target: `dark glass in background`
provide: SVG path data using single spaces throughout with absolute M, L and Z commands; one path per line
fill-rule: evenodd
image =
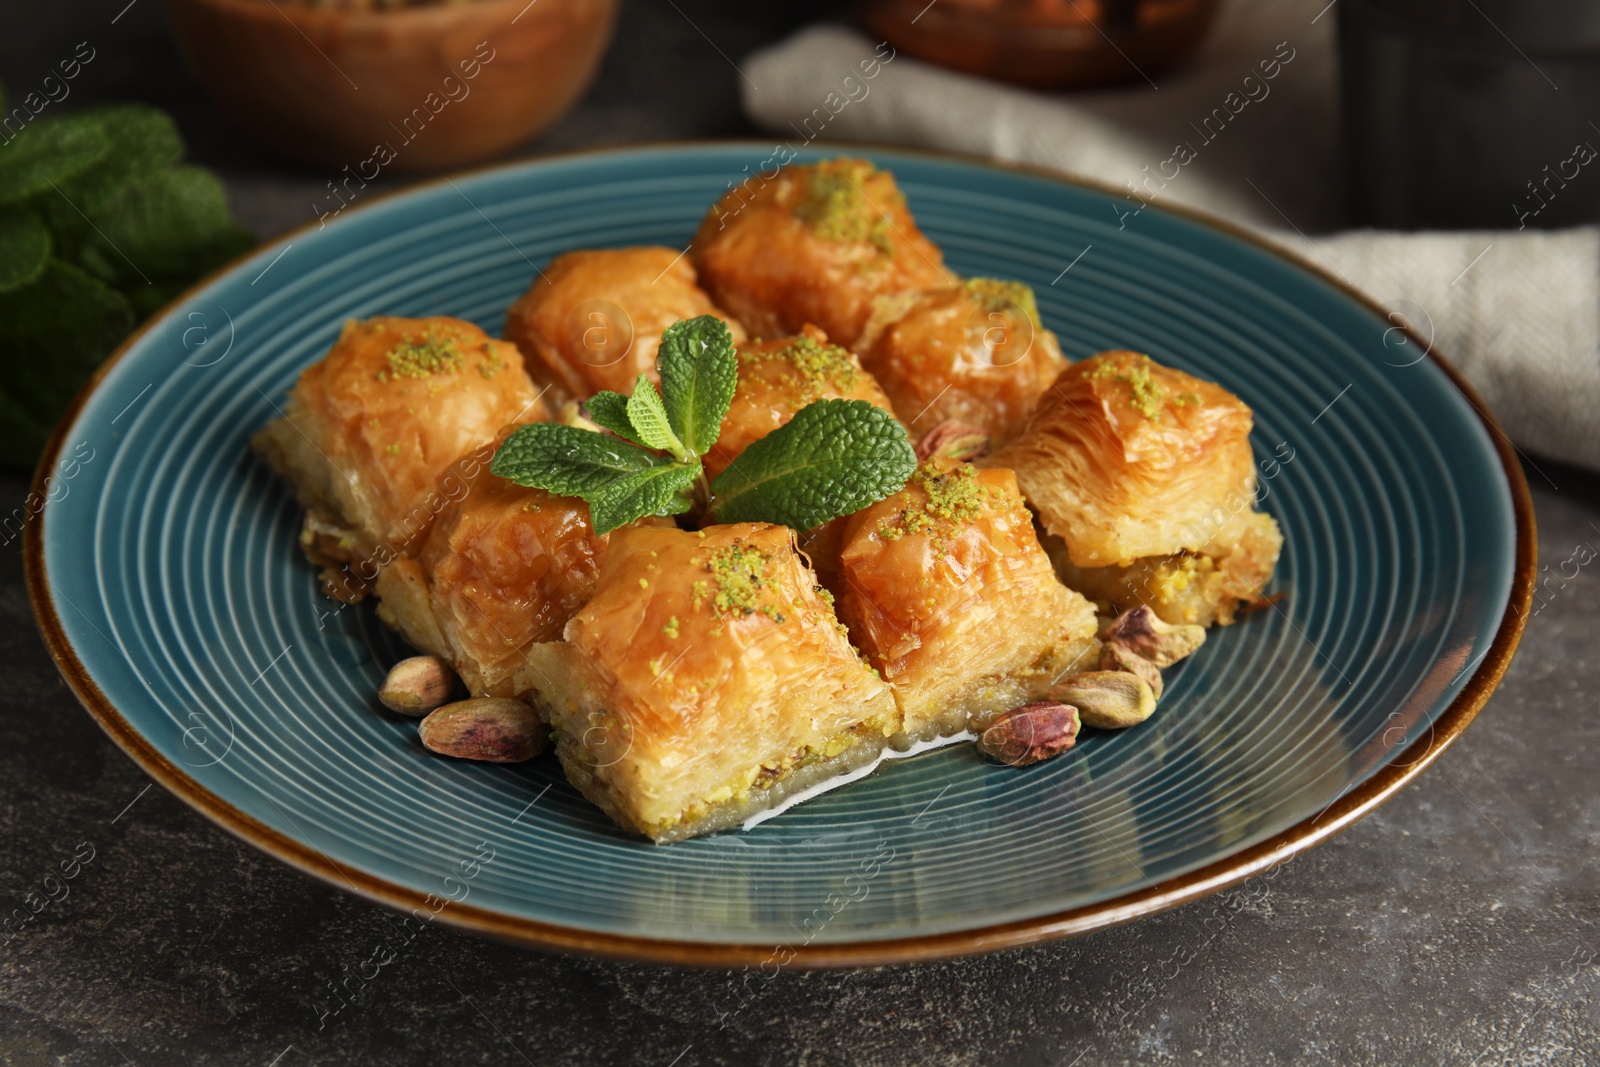
M 1345 141 L 1351 211 L 1355 224 L 1387 228 L 1543 228 L 1600 222 L 1600 0 L 1338 0 Z

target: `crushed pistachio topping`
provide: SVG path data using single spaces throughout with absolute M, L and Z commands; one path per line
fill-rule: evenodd
M 391 456 L 398 456 L 400 453 L 400 449 L 398 444 L 391 444 L 384 449 L 386 453 Z
M 675 615 L 670 617 L 666 624 L 663 625 L 662 631 L 668 638 L 675 639 L 679 636 L 680 628 L 679 619 Z
M 966 279 L 963 285 L 964 290 L 985 312 L 994 313 L 1021 312 L 1031 323 L 1039 323 L 1039 315 L 1035 295 L 1031 287 L 1016 281 L 979 277 Z
M 713 575 L 715 590 L 713 594 L 705 582 L 697 581 L 692 588 L 693 602 L 697 609 L 709 596 L 714 613 L 719 616 L 746 615 L 759 612 L 781 624 L 785 618 L 773 603 L 762 603 L 770 557 L 740 540 L 713 553 L 704 568 Z
M 487 342 L 482 346 L 483 358 L 479 361 L 477 369 L 481 376 L 487 379 L 492 379 L 499 371 L 505 367 L 506 363 Z
M 836 603 L 834 594 L 826 588 L 816 584 L 813 588 L 819 599 L 825 603 L 829 611 L 836 612 Z M 833 627 L 841 636 L 849 639 L 849 628 L 844 622 L 840 621 L 835 613 L 833 620 Z
M 797 406 L 803 406 L 822 398 L 829 391 L 844 395 L 854 389 L 859 379 L 859 371 L 847 350 L 839 346 L 818 341 L 811 336 L 801 336 L 778 351 L 745 350 L 738 352 L 741 358 L 748 361 L 783 360 L 793 371 L 783 375 L 785 381 L 793 385 Z
M 453 339 L 430 330 L 421 341 L 411 340 L 400 344 L 386 355 L 388 372 L 380 371 L 378 377 L 384 381 L 387 377 L 424 379 L 441 374 L 455 374 L 462 366 L 463 356 Z
M 1154 380 L 1150 370 L 1148 357 L 1143 357 L 1142 362 L 1124 369 L 1108 362 L 1093 373 L 1096 379 L 1113 379 L 1128 386 L 1130 391 L 1130 406 L 1148 419 L 1154 419 L 1159 415 L 1169 390 Z M 1183 394 L 1187 396 L 1194 396 L 1194 403 L 1200 399 L 1193 394 Z
M 852 162 L 838 165 L 821 164 L 811 172 L 806 183 L 805 196 L 794 212 L 797 217 L 809 225 L 813 232 L 825 240 L 842 243 L 870 243 L 885 255 L 892 255 L 894 250 L 890 237 L 891 224 L 887 216 L 870 202 L 861 186 L 878 172 L 868 163 Z
M 896 540 L 908 534 L 928 533 L 933 535 L 936 546 L 946 541 L 951 534 L 975 521 L 1002 496 L 999 491 L 982 483 L 977 468 L 964 463 L 953 467 L 925 464 L 913 474 L 907 485 L 920 489 L 920 498 L 904 507 L 895 518 L 879 527 L 878 534 L 886 540 Z

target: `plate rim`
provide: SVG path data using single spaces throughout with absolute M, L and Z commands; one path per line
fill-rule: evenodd
M 461 904 L 437 913 L 447 925 L 529 947 L 635 962 L 732 969 L 774 963 L 781 947 L 789 956 L 778 966 L 811 969 L 931 962 L 1052 941 L 1130 922 L 1210 895 L 1265 872 L 1343 830 L 1374 810 L 1418 775 L 1466 729 L 1500 683 L 1524 632 L 1537 574 L 1536 524 L 1528 485 L 1512 444 L 1475 390 L 1444 356 L 1402 322 L 1395 325 L 1428 356 L 1470 403 L 1494 446 L 1510 491 L 1515 531 L 1514 559 L 1507 605 L 1476 671 L 1427 732 L 1318 814 L 1257 843 L 1183 874 L 1095 903 L 1030 918 L 947 932 L 794 947 L 753 943 L 689 941 L 585 930 Z M 380 905 L 404 912 L 425 904 L 425 895 L 363 871 L 347 870 L 315 847 L 263 824 L 208 789 L 151 746 L 90 676 L 68 638 L 49 588 L 42 533 L 48 502 L 24 520 L 23 556 L 28 597 L 47 649 L 70 689 L 111 740 L 154 780 L 225 831 L 302 873 Z M 50 436 L 29 489 L 45 500 L 44 482 L 66 445 L 68 431 L 111 370 L 171 311 L 254 257 L 324 224 L 314 219 L 252 248 L 198 280 L 148 318 L 116 348 L 78 392 Z M 465 178 L 595 156 L 747 147 L 765 152 L 768 142 L 757 138 L 631 142 L 541 154 L 450 172 L 375 196 L 349 213 L 361 215 L 394 198 L 421 195 Z M 1123 192 L 1110 184 L 1033 165 L 997 160 L 975 154 L 866 142 L 817 141 L 806 146 L 836 153 L 900 155 L 1014 173 L 1117 197 Z M 1378 302 L 1334 274 L 1232 222 L 1186 206 L 1153 203 L 1146 206 L 1225 234 L 1317 278 L 1392 324 L 1393 320 Z

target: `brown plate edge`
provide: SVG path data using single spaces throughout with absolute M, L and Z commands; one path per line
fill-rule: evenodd
M 1028 945 L 1115 926 L 1198 899 L 1265 872 L 1340 831 L 1378 807 L 1431 763 L 1471 722 L 1503 677 L 1524 631 L 1537 573 L 1535 520 L 1528 486 L 1513 446 L 1473 388 L 1437 350 L 1399 322 L 1398 327 L 1435 362 L 1474 407 L 1501 460 L 1515 512 L 1516 556 L 1507 606 L 1488 651 L 1467 684 L 1427 731 L 1361 784 L 1320 813 L 1263 841 L 1198 869 L 1118 897 L 1053 914 L 972 929 L 923 936 L 804 946 L 680 941 L 599 933 L 519 918 L 463 904 L 447 904 L 436 913 L 446 924 L 526 946 L 631 961 L 687 966 L 836 968 L 934 961 Z M 324 882 L 402 912 L 424 907 L 428 897 L 359 871 L 346 871 L 324 854 L 274 830 L 212 794 L 148 744 L 91 679 L 67 638 L 48 588 L 41 536 L 46 506 L 28 514 L 23 535 L 27 591 L 47 647 L 67 683 L 104 731 L 151 777 L 203 815 L 246 842 Z M 67 431 L 106 375 L 166 313 L 261 250 L 259 246 L 205 276 L 148 319 L 113 352 L 78 393 L 53 433 L 33 477 L 30 496 L 45 499 L 43 484 L 65 444 Z M 542 155 L 466 170 L 382 194 L 354 210 L 363 211 L 385 200 L 464 177 L 546 161 L 648 149 L 749 146 L 766 152 L 766 141 L 693 141 L 624 144 Z M 1344 281 L 1232 223 L 1185 207 L 1150 205 L 1230 235 L 1315 276 L 1391 323 L 1383 306 Z M 918 156 L 1012 171 L 1116 196 L 1123 195 L 1116 187 L 1029 165 L 1001 162 L 976 155 L 864 143 L 826 143 L 807 147 Z M 274 245 L 321 224 L 314 220 L 269 241 Z

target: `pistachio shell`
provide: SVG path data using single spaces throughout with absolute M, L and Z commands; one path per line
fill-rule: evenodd
M 1128 672 L 1112 670 L 1087 672 L 1070 676 L 1057 683 L 1049 692 L 1050 699 L 1077 707 L 1081 723 L 1099 729 L 1121 729 L 1141 723 L 1152 714 L 1156 706 L 1156 699 L 1150 686 L 1143 678 Z
M 455 689 L 456 678 L 449 665 L 443 660 L 434 656 L 415 656 L 401 661 L 391 668 L 378 694 L 380 702 L 391 711 L 410 716 L 422 716 L 449 701 Z
M 1102 635 L 1102 641 L 1122 644 L 1135 653 L 1153 662 L 1158 668 L 1170 666 L 1196 651 L 1205 641 L 1205 629 L 1197 625 L 1187 624 L 1172 625 L 1163 621 L 1147 606 L 1142 605 L 1120 615 L 1106 627 Z
M 498 762 L 521 762 L 536 756 L 542 749 L 549 732 L 548 727 L 528 705 L 520 701 L 502 698 L 476 698 L 444 705 L 431 713 L 419 725 L 419 736 L 424 746 L 433 752 L 459 758 Z
M 998 762 L 1017 767 L 1026 766 L 1055 756 L 1073 747 L 1079 728 L 1078 710 L 1070 705 L 1052 702 L 1038 702 L 1017 707 L 996 718 L 981 734 L 977 743 L 980 752 Z
M 1102 644 L 1099 664 L 1100 668 L 1107 671 L 1125 671 L 1143 679 L 1151 688 L 1155 699 L 1160 700 L 1164 690 L 1164 681 L 1160 670 L 1155 664 L 1134 652 L 1123 644 L 1113 641 Z

